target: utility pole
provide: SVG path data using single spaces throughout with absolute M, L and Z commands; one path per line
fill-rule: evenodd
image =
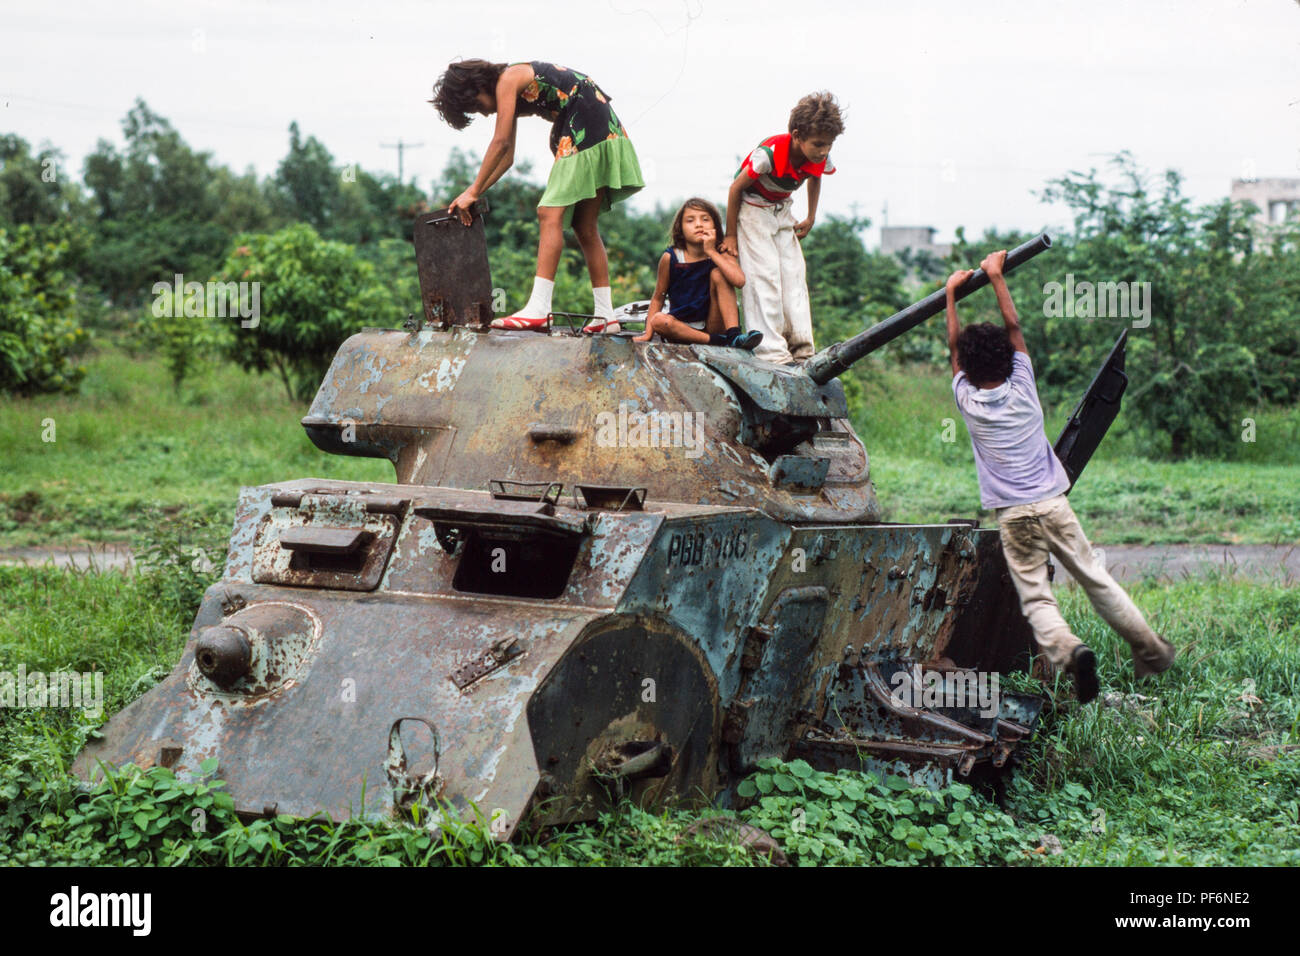
M 419 148 L 423 147 L 424 143 L 405 143 L 399 139 L 397 143 L 393 144 L 379 144 L 384 148 L 395 148 L 398 153 L 398 172 L 399 184 L 404 184 L 404 175 L 403 160 L 404 150 Z

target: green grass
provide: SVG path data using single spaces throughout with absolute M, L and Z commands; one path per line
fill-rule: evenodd
M 1074 706 L 1066 692 L 1045 719 L 1002 809 L 958 783 L 937 795 L 849 772 L 825 775 L 800 762 L 766 765 L 745 787 L 753 802 L 733 815 L 769 831 L 795 864 L 1300 864 L 1300 750 L 1278 749 L 1300 744 L 1300 590 L 1210 578 L 1131 589 L 1155 627 L 1180 646 L 1179 663 L 1154 684 L 1135 687 L 1123 643 L 1092 614 L 1078 590 L 1063 592 L 1063 611 L 1077 633 L 1097 650 L 1103 688 L 1127 706 Z M 235 818 L 218 780 L 177 781 L 166 770 L 121 774 L 91 794 L 79 794 L 65 770 L 99 721 L 66 709 L 0 709 L 0 863 L 36 863 L 301 865 L 473 865 L 750 864 L 759 862 L 721 834 L 690 833 L 697 811 L 622 806 L 591 824 L 528 833 L 511 846 L 494 843 L 479 823 L 430 831 L 381 821 L 261 820 L 245 826 Z M 197 598 L 212 576 L 161 562 L 182 543 L 164 523 L 153 564 L 132 575 L 0 566 L 0 670 L 104 672 L 106 717 L 140 695 L 171 670 L 182 649 Z M 1039 849 L 1045 833 L 1058 837 L 1063 851 L 1055 856 Z
M 1212 577 L 1165 588 L 1141 587 L 1131 592 L 1157 629 L 1180 647 L 1175 672 L 1150 687 L 1133 685 L 1128 651 L 1122 640 L 1092 613 L 1078 588 L 1068 591 L 1062 607 L 1076 634 L 1097 651 L 1103 688 L 1127 696 L 1123 707 L 1084 707 L 1066 719 L 1048 720 L 1044 742 L 1022 774 L 1011 802 L 1012 812 L 1029 821 L 1048 811 L 1047 824 L 1067 849 L 1056 861 L 1067 864 L 1295 864 L 1300 861 L 1300 627 L 1300 590 L 1252 585 Z M 1078 813 L 1060 813 L 1058 800 L 1075 786 L 1092 795 Z M 1044 804 L 1039 798 L 1044 789 L 1054 796 Z
M 394 469 L 388 461 L 325 454 L 312 446 L 299 422 L 307 409 L 288 400 L 280 383 L 269 375 L 252 375 L 223 364 L 208 365 L 176 395 L 160 361 L 133 358 L 110 346 L 87 360 L 88 374 L 80 395 L 0 400 L 0 442 L 6 450 L 4 476 L 0 491 L 0 547 L 91 541 L 128 541 L 150 524 L 150 505 L 174 514 L 183 511 L 231 526 L 239 487 L 308 476 L 356 480 L 393 481 Z M 55 442 L 42 441 L 44 420 L 53 418 Z
M 176 395 L 159 359 L 131 357 L 107 340 L 87 360 L 88 374 L 79 396 L 0 399 L 0 442 L 6 450 L 0 497 L 0 547 L 131 540 L 155 521 L 157 513 L 183 513 L 230 527 L 239 487 L 308 476 L 391 482 L 394 468 L 386 461 L 323 454 L 310 443 L 298 422 L 307 409 L 288 401 L 278 380 L 220 364 L 205 365 Z M 1241 461 L 1157 462 L 1142 457 L 1139 436 L 1125 431 L 1123 414 L 1072 494 L 1072 502 L 1091 537 L 1101 544 L 1194 542 L 1263 543 L 1300 541 L 1300 517 L 1295 508 L 1295 475 L 1300 464 L 1300 410 L 1264 411 L 1257 414 L 1257 443 L 1241 445 Z M 856 425 L 871 455 L 872 475 L 887 521 L 930 521 L 979 514 L 978 486 L 969 441 L 942 370 L 871 363 L 849 387 L 862 395 Z M 1069 408 L 1049 409 L 1048 434 L 1057 435 Z M 55 442 L 42 441 L 46 419 L 54 420 Z M 943 441 L 947 419 L 951 441 Z

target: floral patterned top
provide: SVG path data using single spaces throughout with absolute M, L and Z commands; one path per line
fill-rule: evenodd
M 626 137 L 626 132 L 609 104 L 610 98 L 587 76 L 577 71 L 543 61 L 530 61 L 536 78 L 518 95 L 516 115 L 533 115 L 552 120 L 550 148 L 557 160 L 589 148 L 605 140 Z

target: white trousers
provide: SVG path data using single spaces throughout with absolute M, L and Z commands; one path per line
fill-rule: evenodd
M 795 222 L 790 201 L 774 206 L 757 206 L 742 201 L 739 212 L 737 241 L 740 265 L 746 280 L 741 292 L 746 328 L 763 333 L 763 340 L 754 351 L 755 358 L 781 364 L 804 360 L 814 355 L 813 336 L 804 260 L 799 242 L 794 233 Z

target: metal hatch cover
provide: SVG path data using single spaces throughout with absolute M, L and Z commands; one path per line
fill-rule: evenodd
M 1069 477 L 1071 490 L 1120 411 L 1122 396 L 1128 384 L 1128 378 L 1124 371 L 1128 330 L 1124 329 L 1081 400 L 1075 407 L 1054 446 L 1054 451 Z
M 483 218 L 489 208 L 486 200 L 479 200 L 471 208 L 473 217 L 469 228 L 462 225 L 457 217 L 444 208 L 417 217 L 413 227 L 413 240 L 425 322 L 436 329 L 454 325 L 485 326 L 491 319 L 492 288 Z

